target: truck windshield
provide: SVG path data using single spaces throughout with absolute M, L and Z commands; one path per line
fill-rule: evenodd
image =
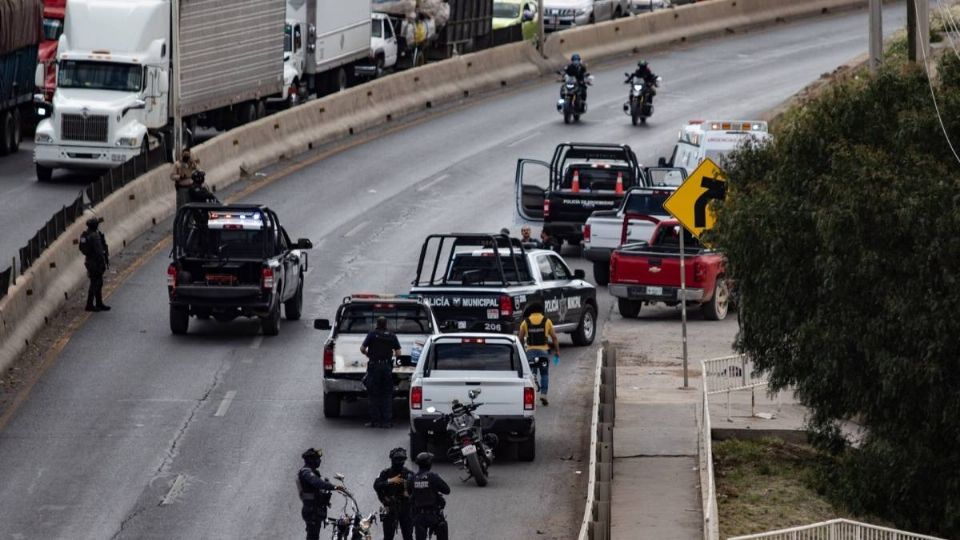
M 493 17 L 497 18 L 514 19 L 520 17 L 520 5 L 518 4 L 507 2 L 494 2 L 493 7 Z
M 655 238 L 653 240 L 653 244 L 657 246 L 662 246 L 669 247 L 674 246 L 679 248 L 679 234 L 683 230 L 684 238 L 684 251 L 700 249 L 700 244 L 696 237 L 692 235 L 684 228 L 679 225 L 663 226 L 657 229 Z
M 664 193 L 656 192 L 654 193 L 634 193 L 629 196 L 626 202 L 625 212 L 644 214 L 647 215 L 668 215 L 663 206 L 670 193 Z
M 143 69 L 140 65 L 102 62 L 78 61 L 68 60 L 60 63 L 59 69 L 58 86 L 62 88 L 79 88 L 136 92 L 142 90 L 143 76 Z
M 213 230 L 200 227 L 190 229 L 183 244 L 184 253 L 189 257 L 201 258 L 232 259 L 261 259 L 264 254 L 263 240 L 265 234 L 260 230 Z
M 431 357 L 428 365 L 431 370 L 483 371 L 517 371 L 518 367 L 515 348 L 509 344 L 465 343 L 436 343 L 431 349 Z
M 374 18 L 371 22 L 372 26 L 371 27 L 371 33 L 373 38 L 383 38 L 382 26 L 383 28 L 382 21 Z
M 500 283 L 501 279 L 496 258 L 491 254 L 483 254 L 477 255 L 470 253 L 462 253 L 456 255 L 450 268 L 447 279 L 447 283 Z M 513 259 L 508 256 L 501 256 L 500 261 L 502 265 L 506 281 L 527 281 L 531 280 L 525 257 L 515 256 L 517 269 L 519 269 L 519 276 L 514 266 Z
M 54 41 L 58 40 L 63 31 L 63 19 L 47 18 L 43 18 L 43 39 L 49 41 Z
M 341 334 L 367 334 L 375 329 L 376 318 L 383 317 L 387 319 L 387 329 L 391 332 L 398 334 L 428 334 L 433 332 L 432 322 L 425 308 L 420 305 L 409 305 L 385 303 L 358 303 L 345 305 L 337 321 L 337 332 Z

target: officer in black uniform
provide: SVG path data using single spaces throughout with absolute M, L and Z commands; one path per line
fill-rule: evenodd
M 396 447 L 389 453 L 391 467 L 383 470 L 373 484 L 377 495 L 384 508 L 381 518 L 385 540 L 393 540 L 398 524 L 403 540 L 413 540 L 413 534 L 412 513 L 410 503 L 410 496 L 406 485 L 413 479 L 414 473 L 405 467 L 407 456 L 407 450 L 401 447 Z
M 103 218 L 91 218 L 86 221 L 87 230 L 83 232 L 79 240 L 79 248 L 85 257 L 85 266 L 90 280 L 85 310 L 90 312 L 103 311 L 109 311 L 111 308 L 103 303 L 102 294 L 103 276 L 109 264 L 109 252 L 105 236 L 98 228 Z
M 343 487 L 334 485 L 320 475 L 318 469 L 321 463 L 322 451 L 311 447 L 301 455 L 305 465 L 299 470 L 296 481 L 300 499 L 303 505 L 301 515 L 306 525 L 306 540 L 319 540 L 320 531 L 326 518 L 331 496 L 331 491 L 342 491 Z
M 189 203 L 219 203 L 219 200 L 208 190 L 204 184 L 205 180 L 205 173 L 201 170 L 197 170 L 192 173 L 193 184 L 189 190 Z
M 428 530 L 432 530 L 438 540 L 448 540 L 448 525 L 442 510 L 445 506 L 443 495 L 449 495 L 451 491 L 447 483 L 437 474 L 431 471 L 433 456 L 429 451 L 418 454 L 415 460 L 418 466 L 418 471 L 408 483 L 408 490 L 411 494 L 411 502 L 413 509 L 413 518 L 416 540 L 426 540 Z
M 367 335 L 361 347 L 361 353 L 368 357 L 367 371 L 364 379 L 364 383 L 367 389 L 370 409 L 370 421 L 364 426 L 390 428 L 392 425 L 393 377 L 392 373 L 393 359 L 401 354 L 401 349 L 397 336 L 387 330 L 387 319 L 379 316 L 376 321 L 376 329 Z

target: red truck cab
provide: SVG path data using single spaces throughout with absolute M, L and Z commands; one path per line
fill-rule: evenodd
M 38 63 L 44 66 L 44 86 L 36 90 L 43 95 L 43 100 L 47 103 L 51 103 L 56 86 L 56 68 L 55 68 L 59 38 L 63 33 L 65 17 L 66 0 L 43 0 L 43 41 L 39 44 Z
M 702 305 L 705 319 L 721 320 L 726 317 L 731 301 L 730 283 L 725 277 L 725 259 L 723 255 L 704 246 L 675 220 L 666 220 L 658 223 L 649 242 L 638 242 L 626 244 L 613 251 L 610 262 L 609 292 L 618 299 L 618 308 L 622 316 L 629 318 L 637 317 L 643 304 L 661 302 L 674 307 L 684 298 L 688 304 Z M 679 234 L 684 234 L 686 292 L 681 292 Z M 625 226 L 632 217 L 627 215 Z

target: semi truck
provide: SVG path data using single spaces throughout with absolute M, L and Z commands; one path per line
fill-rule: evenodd
M 223 130 L 255 120 L 266 115 L 266 100 L 283 92 L 283 32 L 287 0 L 172 0 L 137 0 L 70 0 L 67 5 L 64 34 L 60 37 L 57 55 L 57 84 L 50 117 L 41 121 L 36 130 L 34 158 L 38 180 L 49 181 L 54 169 L 101 169 L 116 166 L 173 137 L 175 110 L 181 114 L 185 145 L 189 146 L 198 126 Z M 178 7 L 179 37 L 174 34 L 174 7 Z M 175 67 L 179 67 L 179 92 L 175 92 Z M 37 86 L 42 83 L 38 69 Z
M 0 155 L 16 152 L 19 148 L 24 124 L 30 121 L 34 87 L 33 81 L 37 63 L 38 46 L 42 37 L 42 20 L 43 8 L 41 0 L 5 0 L 0 3 Z

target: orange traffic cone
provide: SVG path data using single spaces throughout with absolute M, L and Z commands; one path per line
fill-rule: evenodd
M 624 193 L 623 180 L 623 172 L 618 172 L 615 188 L 615 192 L 617 195 L 621 195 Z
M 579 171 L 575 169 L 573 173 L 572 188 L 573 193 L 580 193 L 580 186 Z

